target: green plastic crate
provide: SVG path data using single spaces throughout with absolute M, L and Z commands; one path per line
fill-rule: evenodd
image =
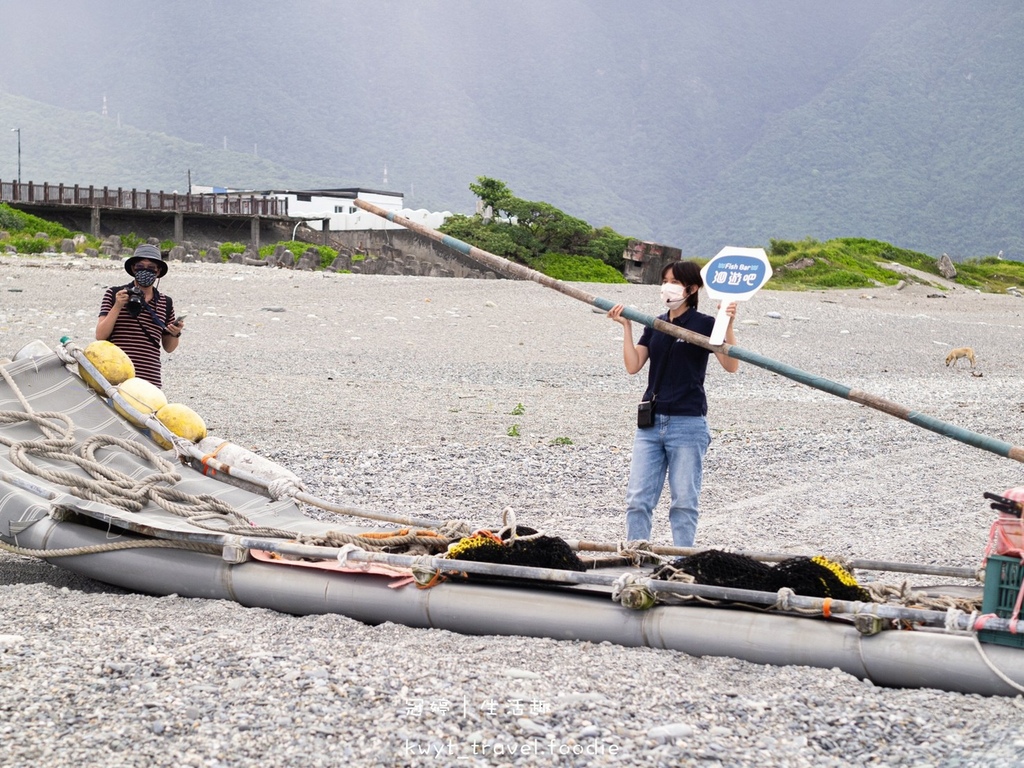
M 993 613 L 1002 618 L 1010 618 L 1024 577 L 1024 567 L 1019 558 L 991 555 L 987 559 L 983 597 L 982 612 L 986 614 Z M 982 630 L 978 632 L 979 642 L 1024 648 L 1024 633 L 1014 634 L 992 630 Z M 1024 607 L 1018 620 L 1024 618 Z

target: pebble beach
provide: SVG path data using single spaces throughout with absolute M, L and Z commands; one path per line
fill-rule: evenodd
M 576 641 L 454 634 L 387 623 L 372 627 L 341 616 L 291 616 L 225 602 L 132 594 L 33 559 L 0 552 L 0 766 L 679 766 L 1024 766 L 1024 697 L 987 697 L 925 689 L 885 689 L 835 669 L 764 666 L 734 659 Z M 628 376 L 621 360 L 622 328 L 587 305 L 531 282 L 342 274 L 173 261 L 160 287 L 188 317 L 179 350 L 164 359 L 164 392 L 202 415 L 211 433 L 272 459 L 299 475 L 310 494 L 363 510 L 492 524 L 511 506 L 518 522 L 565 538 L 616 542 L 624 534 L 623 509 L 636 409 L 647 375 Z M 994 514 L 981 494 L 1024 485 L 1022 465 L 746 363 L 730 376 L 711 360 L 707 382 L 712 443 L 707 456 L 697 546 L 975 567 L 980 565 Z M 981 293 L 934 278 L 932 283 L 830 291 L 762 291 L 738 310 L 736 346 L 1013 445 L 1024 444 L 1024 299 Z M 0 358 L 38 338 L 54 348 L 64 335 L 88 345 L 104 289 L 127 278 L 118 259 L 0 255 Z M 582 290 L 656 314 L 656 286 L 579 284 Z M 671 545 L 664 498 L 655 515 L 653 544 Z M 945 365 L 946 353 L 963 345 L 975 349 L 976 365 Z

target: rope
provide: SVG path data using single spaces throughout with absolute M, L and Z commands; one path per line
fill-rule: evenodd
M 666 562 L 666 558 L 656 554 L 651 549 L 652 546 L 650 542 L 645 540 L 636 540 L 638 541 L 619 542 L 616 551 L 618 555 L 628 560 L 631 565 L 639 567 L 645 564 L 652 563 L 658 564 Z
M 0 539 L 0 549 L 19 555 L 44 559 L 68 557 L 121 550 L 144 548 L 161 548 L 176 549 L 205 552 L 214 552 L 219 551 L 219 546 L 202 543 L 168 540 L 162 539 L 147 539 L 143 540 L 124 541 L 70 548 L 49 550 L 31 549 L 8 544 Z
M 30 404 L 23 395 L 10 374 L 5 367 L 0 366 L 0 371 L 19 401 L 27 413 L 33 410 Z
M 514 511 L 511 506 L 507 506 L 502 513 L 502 527 L 498 534 L 498 538 L 504 543 L 510 545 L 517 540 L 526 541 L 538 539 L 545 536 L 544 532 L 538 531 L 532 534 L 526 534 L 522 535 L 518 534 L 518 528 Z M 505 539 L 505 533 L 508 533 L 508 540 Z
M 446 551 L 449 541 L 446 537 L 434 531 L 402 529 L 396 532 L 373 532 L 354 534 L 333 530 L 319 534 L 299 535 L 294 538 L 301 544 L 337 548 L 352 546 L 363 550 L 378 551 L 401 549 L 409 552 L 417 548 L 419 552 L 436 553 Z
M 445 578 L 441 571 L 432 567 L 432 559 L 428 556 L 422 556 L 414 562 L 410 569 L 416 585 L 420 589 L 427 589 L 433 587 L 445 580 Z
M 283 477 L 272 480 L 268 485 L 268 492 L 274 500 L 280 500 L 283 498 L 294 498 L 302 489 L 301 485 L 291 478 Z
M 818 608 L 804 607 L 800 607 L 792 604 L 790 598 L 796 594 L 791 588 L 785 587 L 778 590 L 775 603 L 769 608 L 777 610 L 805 615 L 818 615 L 824 612 Z
M 9 458 L 16 467 L 27 473 L 67 488 L 73 495 L 133 512 L 139 511 L 151 502 L 197 527 L 217 532 L 292 538 L 292 532 L 276 528 L 257 526 L 231 506 L 210 495 L 189 495 L 172 486 L 182 479 L 172 463 L 138 442 L 107 435 L 92 435 L 76 448 L 73 422 L 67 414 L 53 411 L 36 412 L 6 369 L 0 367 L 0 372 L 26 411 L 0 411 L 0 426 L 27 423 L 35 424 L 42 435 L 41 439 L 15 441 L 0 434 L 0 443 L 9 447 Z M 98 450 L 115 447 L 155 466 L 157 470 L 139 481 L 100 462 L 97 457 Z M 75 465 L 87 472 L 88 478 L 66 470 L 39 465 L 34 458 Z
M 646 610 L 652 607 L 659 601 L 648 585 L 649 579 L 645 577 L 639 577 L 629 573 L 624 573 L 614 581 L 612 592 L 612 599 L 621 603 L 624 607 L 634 610 Z
M 871 582 L 863 586 L 869 593 L 873 601 L 877 603 L 897 602 L 907 607 L 929 610 L 945 610 L 954 609 L 967 613 L 980 609 L 981 601 L 976 599 L 945 596 L 929 596 L 926 592 L 913 590 L 908 581 L 903 581 L 898 587 L 893 585 L 879 582 Z
M 974 633 L 973 638 L 975 647 L 980 657 L 985 664 L 997 677 L 1019 693 L 1024 693 L 1024 687 L 1014 681 L 1007 676 L 994 665 L 983 648 L 978 635 Z

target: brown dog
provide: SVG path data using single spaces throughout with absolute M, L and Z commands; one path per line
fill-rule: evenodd
M 975 355 L 973 349 L 969 347 L 963 347 L 951 350 L 945 360 L 946 367 L 952 364 L 956 367 L 960 358 L 967 359 L 970 363 L 972 369 L 975 365 Z

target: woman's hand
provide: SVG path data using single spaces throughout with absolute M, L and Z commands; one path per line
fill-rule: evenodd
M 607 313 L 607 317 L 619 323 L 629 330 L 631 327 L 631 322 L 628 318 L 622 317 L 621 313 L 625 309 L 624 304 L 620 303 L 612 307 Z
M 725 311 L 729 318 L 730 326 L 735 319 L 737 315 L 737 310 L 738 302 L 733 301 L 729 303 L 726 307 Z M 720 302 L 719 307 L 719 311 L 721 311 L 722 305 Z

